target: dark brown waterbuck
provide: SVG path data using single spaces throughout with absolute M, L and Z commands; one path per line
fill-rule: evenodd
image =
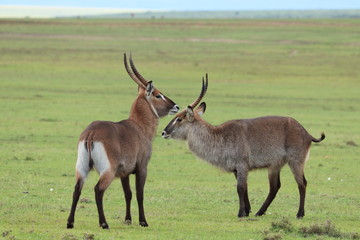
M 126 212 L 125 221 L 130 224 L 132 219 L 130 209 L 132 194 L 129 182 L 129 174 L 136 174 L 136 191 L 139 213 L 139 221 L 140 225 L 146 227 L 148 224 L 145 217 L 143 203 L 143 192 L 147 174 L 147 166 L 151 156 L 152 150 L 152 143 L 160 118 L 170 114 L 176 114 L 180 108 L 173 101 L 165 96 L 155 87 L 151 81 L 147 82 L 137 70 L 130 55 L 130 69 L 127 61 L 126 54 L 124 54 L 124 63 L 126 70 L 131 78 L 138 84 L 138 95 L 131 107 L 129 118 L 120 122 L 100 121 L 93 122 L 81 133 L 78 143 L 78 156 L 76 164 L 76 183 L 73 195 L 72 207 L 67 223 L 67 228 L 73 228 L 74 224 L 74 217 L 76 208 L 84 182 L 90 170 L 94 169 L 99 173 L 100 178 L 94 189 L 99 218 L 99 225 L 105 229 L 109 228 L 103 209 L 103 195 L 105 191 L 110 185 L 114 178 L 120 177 L 126 202 Z
M 202 89 L 199 97 L 184 110 L 177 114 L 173 120 L 167 125 L 162 134 L 165 139 L 173 138 L 187 141 L 189 149 L 198 157 L 228 172 L 233 172 L 237 180 L 237 190 L 239 198 L 240 208 L 238 213 L 238 217 L 244 217 L 249 215 L 251 207 L 248 196 L 247 181 L 247 175 L 250 170 L 262 168 L 267 168 L 270 187 L 270 191 L 265 201 L 255 216 L 264 215 L 267 209 L 275 197 L 280 187 L 280 170 L 285 164 L 289 165 L 297 183 L 300 195 L 300 202 L 297 217 L 301 219 L 304 215 L 304 207 L 307 182 L 304 175 L 304 166 L 309 156 L 309 150 L 312 142 L 321 142 L 326 136 L 322 133 L 319 139 L 312 137 L 297 121 L 290 117 L 268 116 L 251 119 L 247 119 L 231 120 L 219 125 L 213 126 L 200 117 L 206 111 L 206 105 L 204 101 L 195 109 L 207 91 L 208 83 L 208 78 L 206 74 L 206 81 L 203 80 Z

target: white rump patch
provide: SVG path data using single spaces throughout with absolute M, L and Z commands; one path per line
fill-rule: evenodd
M 110 169 L 110 163 L 107 154 L 103 145 L 101 142 L 94 142 L 94 146 L 91 153 L 92 158 L 94 163 L 94 167 L 100 175 L 101 176 L 102 175 Z
M 91 157 L 93 161 L 93 166 L 97 172 L 101 175 L 102 175 L 110 169 L 110 163 L 104 147 L 102 143 L 100 142 L 95 142 L 93 143 L 93 147 L 91 150 Z M 90 170 L 90 167 L 89 154 L 86 148 L 85 147 L 85 143 L 84 141 L 80 141 L 78 147 L 78 157 L 76 165 L 76 170 L 84 180 L 87 176 Z
M 81 176 L 78 176 L 85 180 L 90 170 L 89 165 L 89 156 L 87 151 L 85 147 L 84 141 L 80 141 L 78 147 L 78 156 L 76 164 L 76 169 L 77 173 Z

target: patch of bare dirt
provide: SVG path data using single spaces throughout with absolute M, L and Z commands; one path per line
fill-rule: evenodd
M 358 147 L 359 146 L 356 142 L 349 140 L 351 141 L 347 141 L 346 144 L 348 146 Z

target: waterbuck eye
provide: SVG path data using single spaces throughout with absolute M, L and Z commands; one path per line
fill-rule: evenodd
M 159 95 L 154 96 L 157 98 L 161 98 L 163 97 L 159 94 Z
M 177 122 L 181 122 L 183 120 L 181 118 L 177 118 Z

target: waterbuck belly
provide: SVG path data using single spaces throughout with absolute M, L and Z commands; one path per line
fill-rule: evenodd
M 285 149 L 281 147 L 277 147 L 270 144 L 266 145 L 261 148 L 253 148 L 251 151 L 249 158 L 249 163 L 250 169 L 262 168 L 266 168 L 274 166 L 283 166 L 286 162 L 286 153 Z

